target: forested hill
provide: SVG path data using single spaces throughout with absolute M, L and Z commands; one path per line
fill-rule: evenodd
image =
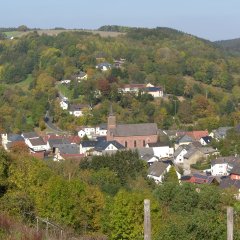
M 170 128 L 173 123 L 171 119 L 174 112 L 174 101 L 157 103 L 146 98 L 119 96 L 117 89 L 125 83 L 150 83 L 156 86 L 161 86 L 166 94 L 171 94 L 175 98 L 180 96 L 187 101 L 177 103 L 176 114 L 179 118 L 180 124 L 185 123 L 191 124 L 207 117 L 217 117 L 214 122 L 220 122 L 223 117 L 237 111 L 238 102 L 240 98 L 239 94 L 240 72 L 240 57 L 230 55 L 213 43 L 185 33 L 169 28 L 158 28 L 152 29 L 115 27 L 109 26 L 113 30 L 125 31 L 125 34 L 118 34 L 112 37 L 81 31 L 64 31 L 56 35 L 48 33 L 40 34 L 36 31 L 26 32 L 24 36 L 11 39 L 8 31 L 8 38 L 3 37 L 0 41 L 0 110 L 2 114 L 0 121 L 0 129 L 16 132 L 20 130 L 30 130 L 35 126 L 42 125 L 42 117 L 48 108 L 50 109 L 60 127 L 64 129 L 69 128 L 73 130 L 78 125 L 92 125 L 106 121 L 106 114 L 108 110 L 108 101 L 114 102 L 118 111 L 118 120 L 131 123 L 135 122 L 155 122 L 161 127 Z M 75 120 L 60 111 L 57 107 L 56 95 L 58 91 L 57 87 L 60 80 L 70 79 L 81 71 L 86 72 L 89 80 L 81 83 L 74 83 L 64 89 L 73 103 L 89 104 L 93 106 L 92 115 Z M 105 62 L 112 64 L 118 59 L 125 59 L 124 64 L 119 68 L 113 68 L 105 73 L 95 68 L 98 63 Z M 204 109 L 200 109 L 202 102 L 197 99 L 198 95 L 205 96 L 209 98 L 204 103 Z M 233 124 L 235 114 L 232 118 L 228 117 L 229 121 L 221 124 Z M 96 97 L 96 91 L 101 92 L 101 96 Z M 106 26 L 99 30 L 108 30 Z M 140 109 L 137 113 L 134 109 Z M 190 111 L 180 112 L 186 109 Z M 210 123 L 214 121 L 206 121 Z
M 216 41 L 215 43 L 220 46 L 225 50 L 226 50 L 232 54 L 237 55 L 239 56 L 240 54 L 240 38 L 236 38 L 238 39 L 224 40 L 220 41 Z

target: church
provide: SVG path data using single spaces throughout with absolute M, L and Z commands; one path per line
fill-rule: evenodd
M 145 147 L 147 143 L 156 143 L 158 140 L 158 130 L 157 125 L 156 123 L 152 123 L 130 124 L 117 124 L 116 116 L 112 113 L 111 112 L 108 118 L 108 126 L 107 137 L 107 141 L 111 141 L 115 140 L 126 148 L 128 149 L 141 148 Z

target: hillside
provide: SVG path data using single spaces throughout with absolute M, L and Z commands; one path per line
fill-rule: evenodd
M 238 39 L 225 40 L 219 41 L 217 41 L 214 43 L 221 47 L 225 50 L 234 55 L 238 55 L 239 57 L 240 53 L 240 38 L 236 38 Z
M 105 122 L 110 102 L 112 102 L 117 113 L 119 121 L 130 123 L 147 122 L 156 122 L 159 127 L 170 128 L 175 126 L 182 127 L 186 124 L 191 124 L 196 128 L 202 127 L 211 129 L 210 123 L 234 125 L 238 110 L 240 74 L 240 59 L 236 56 L 231 56 L 213 43 L 174 29 L 164 28 L 147 29 L 143 28 L 129 28 L 105 26 L 99 30 L 115 30 L 120 32 L 104 32 L 75 31 L 63 29 L 53 30 L 39 30 L 31 32 L 23 32 L 23 37 L 12 39 L 0 40 L 0 99 L 2 116 L 0 120 L 0 129 L 16 132 L 24 130 L 30 130 L 36 127 L 44 128 L 43 117 L 47 110 L 51 111 L 58 126 L 63 130 L 74 131 L 78 125 L 92 125 Z M 165 95 L 171 96 L 169 101 L 157 100 L 147 96 L 127 96 L 119 93 L 118 88 L 127 83 L 138 83 L 145 84 L 149 82 L 155 86 L 160 86 L 164 91 Z M 77 119 L 67 114 L 59 108 L 58 95 L 61 89 L 70 95 L 71 104 L 87 104 L 93 107 L 90 114 Z M 80 82 L 74 81 L 74 76 L 80 72 L 85 72 L 88 76 L 88 80 Z M 108 62 L 112 67 L 106 72 L 96 69 L 96 64 Z M 73 79 L 71 84 L 57 88 L 59 82 L 64 79 Z M 115 60 L 124 59 L 124 63 L 120 66 L 114 68 Z M 186 100 L 177 104 L 175 110 L 175 101 L 179 97 Z M 191 106 L 185 112 L 186 104 Z M 208 97 L 207 101 L 198 97 Z M 177 122 L 172 119 L 177 116 Z M 229 113 L 233 117 L 226 117 Z

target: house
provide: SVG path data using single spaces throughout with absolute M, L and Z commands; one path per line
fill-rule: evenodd
M 149 168 L 147 177 L 152 179 L 158 184 L 163 182 L 165 174 L 170 171 L 171 165 L 171 161 L 160 161 L 158 162 L 153 162 Z
M 163 97 L 163 91 L 161 87 L 147 87 L 144 89 L 144 93 L 145 92 L 153 96 L 154 98 L 158 98 Z
M 63 98 L 60 102 L 60 106 L 63 110 L 67 110 L 69 106 L 69 104 L 68 100 L 63 100 Z
M 111 69 L 112 67 L 113 66 L 109 63 L 105 62 L 101 63 L 100 63 L 96 65 L 96 69 L 98 69 L 102 71 L 107 71 Z
M 119 88 L 119 91 L 123 93 L 132 93 L 136 94 L 141 90 L 142 90 L 147 86 L 144 84 L 125 84 L 123 87 Z
M 86 135 L 87 135 L 85 131 L 82 129 L 81 128 L 78 132 L 78 136 L 81 138 L 82 138 Z
M 173 155 L 174 163 L 174 164 L 178 165 L 182 165 L 183 164 L 184 156 L 187 152 L 188 147 L 186 145 L 182 145 L 180 146 L 176 149 L 176 150 Z
M 210 176 L 197 173 L 195 173 L 191 176 L 187 177 L 181 179 L 181 182 L 188 182 L 196 184 L 210 184 L 214 183 L 217 184 L 217 181 L 216 181 L 214 176 Z
M 126 59 L 122 58 L 121 58 L 117 60 L 114 60 L 114 62 L 113 67 L 116 68 L 122 68 L 123 64 L 125 63 Z
M 123 150 L 124 148 L 124 146 L 123 146 L 117 142 L 115 141 L 99 141 L 95 146 L 93 151 L 93 155 L 97 155 L 112 154 L 116 152 L 116 151 Z
M 68 139 L 64 138 L 55 138 L 51 139 L 51 137 L 47 142 L 47 148 L 48 150 L 52 150 L 54 154 L 55 150 L 55 148 L 60 145 L 68 144 L 72 144 L 71 143 Z
M 96 135 L 101 136 L 107 136 L 107 124 L 100 124 L 100 125 L 96 127 L 95 132 Z
M 94 149 L 96 146 L 98 142 L 99 141 L 82 141 L 80 144 L 80 152 L 81 154 L 85 154 L 90 151 Z
M 108 118 L 108 126 L 107 137 L 107 141 L 111 141 L 115 140 L 126 148 L 129 149 L 140 148 L 145 147 L 147 143 L 156 143 L 158 140 L 158 131 L 157 124 L 153 123 L 135 124 L 117 124 L 115 115 L 111 113 Z
M 185 135 L 179 137 L 176 141 L 174 148 L 177 149 L 179 146 L 184 145 L 188 145 L 194 141 L 195 140 L 191 137 L 185 134 Z
M 219 157 L 211 161 L 211 174 L 214 176 L 228 176 L 235 165 L 236 165 L 240 164 L 240 158 L 233 156 L 229 156 L 227 157 Z
M 126 93 L 131 93 L 135 94 L 135 95 L 139 93 L 139 91 L 144 92 L 142 93 L 147 93 L 153 96 L 154 98 L 163 97 L 163 91 L 161 87 L 156 87 L 153 85 L 149 83 L 147 84 L 125 84 L 123 87 L 119 88 L 119 92 Z
M 200 161 L 204 159 L 204 155 L 199 149 L 194 147 L 190 147 L 187 151 L 187 152 L 183 157 L 183 169 L 185 174 L 187 174 L 191 172 L 191 165 L 195 164 L 199 161 Z
M 81 82 L 81 80 L 87 80 L 88 76 L 87 73 L 86 73 L 82 71 L 80 71 L 76 76 L 75 74 L 75 79 L 79 82 Z
M 78 136 L 82 138 L 83 137 L 86 135 L 88 138 L 92 138 L 95 134 L 95 127 L 87 126 L 83 126 L 78 132 Z
M 198 141 L 203 137 L 208 136 L 209 134 L 207 130 L 203 130 L 205 131 L 194 131 L 186 132 L 185 134 L 192 138 L 193 140 Z
M 84 110 L 89 108 L 89 106 L 84 104 L 71 104 L 68 109 L 69 113 L 70 114 L 75 116 L 76 117 L 80 117 L 84 115 Z
M 227 132 L 231 129 L 233 128 L 231 127 L 220 127 L 217 129 L 212 131 L 209 135 L 210 136 L 218 141 L 225 138 L 227 134 Z
M 146 148 L 150 148 L 149 147 L 153 148 L 154 154 L 156 156 L 161 159 L 161 158 L 165 158 L 172 157 L 174 152 L 174 149 L 169 147 L 170 146 L 164 143 L 156 142 L 158 143 L 148 143 L 146 144 Z
M 80 153 L 80 146 L 76 144 L 66 144 L 62 145 L 57 146 L 55 151 L 54 160 L 55 161 L 65 160 L 70 159 L 74 159 L 78 160 L 84 157 L 84 155 Z
M 210 136 L 204 136 L 206 137 L 201 137 L 201 139 L 199 140 L 202 145 L 205 146 L 211 143 L 212 139 L 212 137 Z
M 61 80 L 60 83 L 63 84 L 70 84 L 71 82 L 71 80 Z
M 24 138 L 20 135 L 19 134 L 15 134 L 11 133 L 12 134 L 1 134 L 2 141 L 2 145 L 5 150 L 8 151 L 9 151 L 10 147 L 14 144 L 18 143 L 22 142 L 20 143 L 24 142 Z
M 147 162 L 150 167 L 154 162 L 156 162 L 160 161 L 158 157 L 153 155 L 154 154 L 146 154 L 142 156 L 141 155 L 141 159 Z
M 31 151 L 36 152 L 46 151 L 48 150 L 48 146 L 47 145 L 44 141 L 42 137 L 36 137 L 38 138 L 33 138 L 25 139 L 26 146 L 27 145 L 30 149 Z
M 39 138 L 39 135 L 35 132 L 25 132 L 27 133 L 22 133 L 21 135 L 24 139 L 24 140 L 36 138 Z
M 222 178 L 221 182 L 220 183 L 219 187 L 223 189 L 232 188 L 234 191 L 235 189 L 235 194 L 234 194 L 237 200 L 240 200 L 240 180 L 231 179 L 229 176 L 227 177 Z

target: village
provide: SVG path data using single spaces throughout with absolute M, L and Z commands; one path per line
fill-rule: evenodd
M 230 127 L 221 127 L 209 133 L 207 130 L 195 131 L 167 130 L 158 129 L 157 124 L 153 123 L 131 124 L 118 124 L 117 119 L 111 107 L 107 122 L 97 126 L 80 126 L 76 135 L 49 133 L 43 134 L 39 134 L 35 132 L 24 132 L 21 134 L 1 134 L 2 144 L 3 148 L 7 151 L 11 151 L 16 147 L 27 148 L 30 154 L 40 160 L 45 160 L 52 159 L 55 161 L 74 160 L 78 161 L 84 158 L 90 158 L 93 156 L 110 155 L 120 151 L 132 150 L 138 152 L 140 158 L 145 161 L 148 168 L 148 173 L 147 177 L 154 180 L 157 185 L 163 183 L 165 175 L 174 167 L 180 183 L 185 182 L 189 182 L 195 184 L 212 184 L 219 185 L 220 188 L 227 188 L 234 187 L 240 190 L 240 157 L 236 156 L 221 157 L 218 150 L 210 146 L 212 140 L 219 141 L 225 138 Z

